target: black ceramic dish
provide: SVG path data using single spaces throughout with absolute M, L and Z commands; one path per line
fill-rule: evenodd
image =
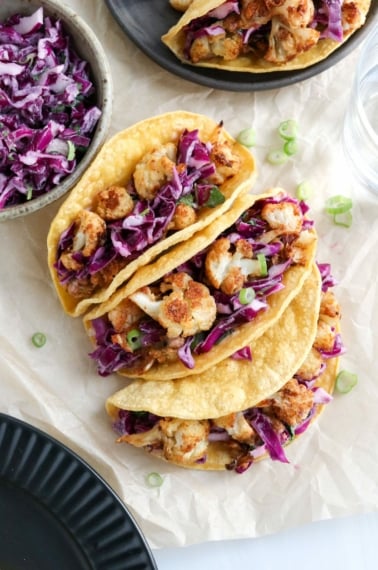
M 309 78 L 329 68 L 338 62 L 355 49 L 373 27 L 378 24 L 378 3 L 373 0 L 365 25 L 357 31 L 339 48 L 322 61 L 301 70 L 250 74 L 251 73 L 232 72 L 203 68 L 198 68 L 188 65 L 182 64 L 174 55 L 161 41 L 161 36 L 178 21 L 181 14 L 171 8 L 168 0 L 113 0 L 105 0 L 108 7 L 126 35 L 148 56 L 162 67 L 183 78 L 202 85 L 222 90 L 249 92 L 280 88 Z
M 21 421 L 0 413 L 0 570 L 96 570 L 158 570 L 152 554 L 135 521 L 119 498 L 99 475 L 72 451 L 45 433 Z

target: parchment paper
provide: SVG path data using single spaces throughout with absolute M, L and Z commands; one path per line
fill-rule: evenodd
M 337 293 L 343 308 L 343 336 L 348 352 L 342 358 L 342 368 L 358 373 L 359 384 L 349 395 L 337 395 L 311 430 L 287 449 L 290 465 L 266 461 L 256 465 L 244 474 L 190 472 L 159 462 L 138 450 L 116 444 L 104 408 L 105 397 L 121 387 L 123 380 L 115 376 L 100 378 L 87 355 L 91 348 L 79 321 L 64 315 L 51 284 L 46 262 L 46 237 L 49 225 L 60 203 L 25 218 L 2 223 L 0 227 L 0 280 L 1 410 L 27 421 L 51 434 L 77 452 L 103 476 L 130 508 L 152 547 L 187 545 L 204 541 L 261 536 L 308 522 L 375 510 L 378 506 L 377 480 L 378 476 L 378 388 L 376 359 L 378 352 L 377 254 L 378 250 L 378 199 L 360 186 L 352 177 L 342 153 L 341 130 L 358 53 L 354 53 L 329 70 L 306 81 L 280 90 L 252 93 L 223 92 L 195 85 L 170 74 L 145 57 L 123 34 L 103 3 L 92 0 L 69 0 L 68 4 L 87 20 L 103 44 L 110 61 L 115 88 L 113 120 L 109 135 L 153 114 L 180 109 L 201 112 L 224 122 L 228 131 L 235 135 L 243 128 L 253 125 L 257 134 L 257 144 L 253 151 L 258 162 L 259 177 L 253 191 L 262 193 L 268 186 L 281 185 L 291 193 L 302 179 L 311 182 L 315 191 L 309 202 L 320 238 L 318 261 L 332 263 L 333 273 L 339 281 Z M 299 153 L 283 166 L 270 166 L 265 161 L 266 152 L 279 143 L 276 130 L 280 120 L 296 118 L 300 126 Z M 352 228 L 336 228 L 323 209 L 325 198 L 340 192 L 354 199 Z M 146 486 L 145 476 L 152 471 L 159 471 L 165 480 L 159 489 Z M 40 330 L 47 335 L 47 344 L 39 350 L 30 343 L 31 334 Z

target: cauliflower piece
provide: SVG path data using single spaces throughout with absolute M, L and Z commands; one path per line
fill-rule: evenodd
M 243 412 L 239 412 L 237 413 L 232 413 L 228 415 L 212 420 L 213 424 L 218 427 L 225 429 L 230 436 L 234 439 L 238 441 L 252 443 L 256 440 L 256 435 L 253 429 L 247 421 L 244 416 Z
M 241 163 L 241 159 L 238 155 L 234 154 L 231 143 L 224 137 L 222 125 L 218 125 L 210 141 L 211 145 L 210 157 L 215 166 L 216 172 L 208 178 L 209 182 L 217 185 L 221 185 L 229 178 L 235 175 L 239 171 Z
M 312 348 L 305 360 L 300 367 L 296 373 L 299 378 L 305 380 L 310 380 L 317 377 L 322 370 L 323 366 L 323 360 L 319 352 L 313 348 Z
M 226 61 L 231 61 L 237 58 L 243 49 L 243 39 L 242 35 L 238 34 L 231 34 L 227 36 L 217 35 L 213 36 L 209 36 L 209 42 L 211 51 L 214 56 L 219 57 Z
M 185 228 L 195 223 L 197 216 L 196 212 L 192 206 L 183 203 L 179 203 L 176 207 L 173 217 L 168 227 L 169 230 L 180 230 Z
M 344 33 L 351 34 L 355 30 L 362 26 L 365 21 L 365 16 L 361 11 L 357 3 L 353 2 L 344 1 L 342 5 L 342 24 Z
M 291 379 L 271 398 L 272 402 L 271 409 L 277 419 L 290 426 L 295 426 L 301 423 L 309 414 L 313 406 L 313 392 L 307 389 L 304 385 L 299 383 L 296 379 Z
M 129 330 L 136 323 L 141 319 L 144 313 L 135 303 L 128 299 L 124 299 L 113 309 L 110 310 L 108 314 L 108 318 L 113 327 L 116 332 L 121 333 Z
M 325 321 L 320 318 L 318 322 L 316 336 L 313 345 L 317 350 L 330 351 L 333 349 L 336 334 L 335 327 L 331 324 Z
M 322 293 L 320 309 L 320 319 L 325 320 L 332 319 L 333 322 L 341 318 L 341 311 L 340 306 L 333 292 L 329 290 L 323 293 Z
M 263 206 L 261 214 L 262 219 L 268 222 L 271 228 L 281 231 L 279 233 L 292 234 L 298 233 L 301 231 L 302 223 L 302 214 L 300 208 L 297 204 L 289 202 L 281 202 L 279 203 L 268 203 Z
M 76 252 L 80 251 L 84 257 L 88 257 L 92 255 L 101 244 L 105 237 L 106 231 L 106 225 L 104 220 L 97 214 L 88 210 L 82 210 L 79 214 L 75 222 L 76 228 L 75 237 L 74 235 L 72 250 Z
M 317 239 L 315 233 L 305 230 L 300 233 L 299 237 L 289 244 L 285 248 L 289 256 L 293 261 L 295 263 L 301 265 L 305 265 L 307 261 L 309 246 Z
M 282 22 L 286 24 L 291 28 L 303 28 L 312 22 L 314 14 L 314 5 L 312 0 L 266 0 L 265 4 L 270 12 L 271 17 L 279 17 Z
M 146 313 L 161 324 L 167 331 L 167 337 L 171 339 L 179 336 L 188 337 L 201 331 L 210 329 L 216 317 L 216 304 L 214 298 L 210 295 L 209 290 L 206 286 L 193 280 L 190 276 L 184 273 L 180 273 L 165 277 L 162 287 L 163 292 L 173 290 L 158 301 L 149 288 L 144 288 L 132 294 L 129 298 Z
M 238 240 L 235 245 L 235 253 L 230 253 L 231 243 L 227 238 L 218 238 L 211 246 L 206 256 L 205 263 L 205 273 L 208 280 L 211 285 L 229 295 L 235 294 L 242 289 L 249 276 L 257 276 L 261 274 L 261 268 L 258 260 L 252 259 L 253 253 L 252 247 L 246 240 L 242 239 Z
M 251 24 L 253 27 L 262 25 L 267 23 L 270 19 L 270 13 L 266 5 L 265 0 L 241 0 L 241 16 L 240 27 L 243 28 L 250 27 Z
M 176 145 L 173 143 L 167 143 L 167 144 L 153 150 L 145 155 L 140 162 L 136 165 L 133 176 L 136 192 L 143 198 L 147 200 L 152 200 L 155 196 L 157 192 L 162 186 L 173 178 L 173 172 L 175 167 L 176 153 Z
M 136 447 L 158 446 L 161 442 L 162 438 L 159 423 L 157 423 L 153 428 L 147 431 L 139 433 L 131 434 L 125 434 L 121 436 L 117 439 L 117 443 L 125 442 L 131 444 Z
M 320 32 L 312 28 L 303 27 L 292 29 L 286 24 L 282 22 L 280 18 L 276 16 L 272 18 L 272 25 L 269 37 L 269 46 L 264 58 L 268 61 L 274 63 L 286 63 L 302 52 L 307 51 L 317 43 L 320 35 Z
M 212 53 L 209 39 L 210 37 L 206 35 L 199 37 L 194 39 L 190 47 L 189 52 L 189 58 L 193 63 L 197 63 L 203 60 L 208 59 L 212 57 Z
M 179 463 L 191 463 L 200 459 L 205 455 L 208 445 L 208 438 L 210 425 L 208 420 L 186 420 L 170 418 L 160 420 L 159 425 L 161 431 L 163 446 L 163 453 L 165 458 Z
M 96 211 L 100 217 L 107 221 L 112 221 L 123 218 L 130 214 L 134 208 L 134 203 L 126 188 L 117 186 L 110 186 L 110 187 L 102 191 L 97 194 L 97 200 Z

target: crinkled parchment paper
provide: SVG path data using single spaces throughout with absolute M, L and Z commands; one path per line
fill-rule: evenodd
M 193 84 L 170 74 L 145 57 L 123 34 L 103 3 L 92 0 L 69 0 L 68 4 L 87 20 L 103 44 L 110 61 L 115 86 L 114 109 L 111 134 L 151 115 L 178 109 L 201 112 L 223 122 L 234 136 L 244 127 L 254 125 L 257 143 L 253 151 L 258 161 L 259 175 L 254 191 L 261 192 L 271 185 L 281 185 L 292 193 L 301 180 L 308 180 L 314 188 L 310 213 L 316 222 L 320 238 L 318 261 L 332 263 L 333 273 L 339 281 L 337 292 L 343 308 L 343 335 L 348 351 L 342 358 L 341 366 L 359 374 L 359 384 L 349 395 L 335 395 L 316 425 L 287 449 L 290 465 L 266 461 L 256 465 L 244 474 L 190 472 L 157 461 L 142 452 L 116 443 L 103 407 L 106 397 L 121 387 L 123 380 L 116 377 L 100 378 L 87 355 L 91 348 L 80 321 L 64 315 L 51 284 L 46 262 L 46 237 L 50 223 L 58 208 L 58 202 L 28 217 L 0 223 L 0 282 L 1 410 L 27 421 L 48 432 L 80 454 L 109 482 L 134 514 L 152 547 L 187 545 L 203 541 L 260 536 L 312 521 L 371 511 L 378 507 L 377 479 L 378 387 L 376 360 L 378 352 L 378 297 L 377 292 L 378 230 L 378 199 L 354 181 L 344 160 L 341 144 L 341 129 L 358 53 L 354 53 L 329 70 L 304 82 L 280 90 L 252 93 L 235 93 L 218 91 Z M 279 122 L 288 118 L 296 118 L 300 128 L 299 153 L 284 166 L 270 166 L 265 161 L 266 152 L 279 143 L 276 132 Z M 335 227 L 323 210 L 325 198 L 340 193 L 353 197 L 353 226 L 349 229 Z M 158 470 L 165 479 L 159 489 L 146 486 L 145 475 Z M 43 331 L 47 336 L 47 345 L 37 350 L 29 340 L 35 331 Z

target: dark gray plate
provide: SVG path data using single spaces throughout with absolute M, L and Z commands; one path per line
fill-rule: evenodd
M 351 36 L 343 45 L 325 59 L 320 62 L 301 70 L 254 74 L 198 68 L 181 63 L 167 47 L 162 43 L 160 38 L 177 21 L 181 14 L 171 8 L 168 0 L 105 0 L 106 4 L 126 35 L 148 56 L 165 69 L 185 79 L 205 86 L 223 90 L 236 91 L 257 91 L 278 88 L 299 82 L 315 75 L 334 65 L 357 47 L 373 26 L 377 25 L 378 7 L 378 2 L 373 0 L 365 25 Z
M 0 413 L 0 570 L 158 570 L 150 550 L 136 523 L 121 501 L 101 477 L 86 463 L 66 447 L 45 433 L 21 421 Z

